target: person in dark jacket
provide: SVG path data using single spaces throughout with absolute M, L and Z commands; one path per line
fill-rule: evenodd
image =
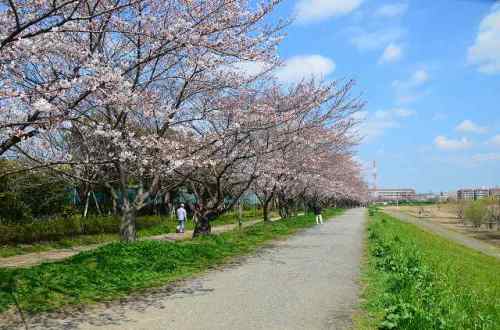
M 315 217 L 317 225 L 318 224 L 323 224 L 323 222 L 322 213 L 321 215 L 322 210 L 320 206 L 319 205 L 315 205 L 314 208 L 314 213 L 316 217 Z

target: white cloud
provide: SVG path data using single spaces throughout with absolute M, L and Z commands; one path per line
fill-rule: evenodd
M 393 43 L 390 43 L 385 49 L 379 60 L 379 63 L 392 63 L 397 61 L 401 59 L 402 55 L 402 51 L 401 47 Z
M 498 146 L 500 147 L 500 134 L 496 135 L 490 139 L 489 143 L 493 145 Z
M 231 65 L 227 67 L 223 67 L 222 70 L 235 71 L 248 77 L 252 77 L 264 72 L 265 71 L 270 69 L 270 64 L 264 62 L 258 61 L 243 61 Z
M 418 86 L 423 84 L 429 80 L 429 76 L 426 70 L 422 69 L 418 70 L 413 74 L 411 81 L 415 86 Z
M 495 5 L 490 13 L 481 21 L 476 39 L 473 45 L 468 50 L 468 61 L 470 64 L 477 65 L 480 72 L 490 74 L 500 73 L 500 5 Z
M 308 55 L 304 56 L 295 56 L 285 61 L 284 66 L 277 70 L 276 76 L 280 82 L 297 82 L 301 80 L 313 78 L 318 79 L 325 77 L 334 72 L 336 65 L 334 61 L 320 55 Z
M 410 78 L 404 81 L 396 80 L 392 83 L 393 87 L 398 88 L 413 88 L 418 87 L 424 84 L 429 81 L 430 78 L 428 72 L 424 69 L 421 69 L 417 70 L 412 74 Z
M 321 21 L 330 18 L 348 14 L 355 10 L 362 4 L 363 0 L 299 0 L 295 7 L 295 13 L 297 17 L 297 21 L 300 23 L 307 23 Z
M 406 80 L 397 80 L 393 81 L 392 85 L 395 90 L 397 97 L 398 103 L 410 103 L 420 98 L 423 94 L 421 88 L 430 80 L 430 76 L 426 69 L 418 69 Z
M 361 120 L 361 123 L 359 127 L 359 134 L 363 137 L 365 141 L 370 141 L 384 134 L 386 130 L 401 127 L 400 119 L 409 117 L 415 115 L 415 111 L 402 108 L 396 108 L 382 111 L 381 110 L 377 111 L 370 116 L 369 112 L 364 111 L 356 114 L 356 119 Z
M 479 154 L 476 154 L 472 156 L 472 160 L 476 162 L 496 161 L 500 161 L 500 153 L 483 153 Z
M 384 5 L 377 10 L 376 13 L 377 16 L 388 17 L 396 17 L 401 16 L 406 13 L 406 12 L 408 8 L 408 4 L 406 3 L 391 3 L 393 4 L 388 4 Z
M 465 120 L 459 124 L 456 128 L 457 131 L 464 133 L 476 133 L 480 134 L 488 132 L 486 127 L 482 127 L 476 124 L 470 120 Z
M 463 138 L 459 140 L 449 139 L 447 137 L 443 136 L 437 136 L 435 140 L 435 144 L 439 149 L 446 150 L 461 150 L 471 148 L 472 144 L 467 138 Z
M 367 31 L 359 27 L 353 27 L 349 29 L 349 33 L 351 34 L 350 41 L 357 49 L 361 51 L 382 49 L 391 43 L 395 43 L 403 37 L 404 31 L 398 28 L 393 28 L 377 30 L 373 30 Z

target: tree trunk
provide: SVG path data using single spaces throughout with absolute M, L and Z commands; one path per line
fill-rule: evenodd
M 136 216 L 135 211 L 127 202 L 124 206 L 122 215 L 121 220 L 120 230 L 121 240 L 125 242 L 133 242 L 137 240 L 136 223 Z
M 269 206 L 271 199 L 266 199 L 263 204 L 263 212 L 264 222 L 270 222 L 271 220 L 269 216 Z
M 193 234 L 193 238 L 197 238 L 195 237 L 210 235 L 211 233 L 211 229 L 210 220 L 208 216 L 206 215 L 200 215 L 196 222 Z

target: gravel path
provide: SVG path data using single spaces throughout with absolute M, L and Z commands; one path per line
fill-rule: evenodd
M 157 292 L 119 302 L 95 306 L 86 311 L 64 316 L 64 320 L 51 319 L 29 320 L 33 329 L 104 329 L 108 330 L 155 329 L 195 330 L 226 329 L 288 329 L 348 329 L 352 327 L 351 317 L 357 306 L 358 286 L 357 281 L 360 269 L 365 213 L 365 209 L 353 209 L 322 225 L 309 229 L 286 240 L 274 242 L 269 248 L 261 249 L 256 255 L 243 259 L 237 264 L 209 272 L 199 278 L 188 280 L 174 288 L 165 288 Z
M 422 218 L 415 217 L 400 211 L 384 209 L 384 212 L 401 220 L 418 225 L 422 228 L 430 231 L 455 242 L 483 253 L 500 259 L 500 249 L 497 247 L 481 241 L 477 239 L 466 236 L 465 235 L 445 228 L 441 225 Z

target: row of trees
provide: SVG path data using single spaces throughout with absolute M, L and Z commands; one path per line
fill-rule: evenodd
M 105 187 L 114 199 L 122 217 L 121 234 L 123 241 L 136 240 L 135 217 L 155 196 L 183 188 L 196 196 L 195 210 L 198 220 L 194 235 L 209 233 L 211 220 L 233 207 L 243 194 L 253 190 L 261 201 L 267 217 L 270 200 L 276 198 L 285 217 L 289 207 L 300 200 L 315 202 L 337 200 L 363 201 L 366 193 L 359 166 L 352 156 L 356 142 L 354 113 L 362 107 L 362 102 L 350 95 L 353 82 L 307 80 L 282 85 L 273 78 L 274 69 L 281 64 L 276 52 L 286 20 L 270 26 L 265 21 L 280 0 L 274 0 L 255 6 L 244 0 L 96 0 L 36 1 L 10 0 L 0 2 L 0 157 L 13 158 L 24 166 L 21 170 L 1 172 L 0 177 L 6 177 L 20 171 L 44 171 L 78 186 Z M 137 187 L 136 197 L 129 199 L 128 190 L 131 185 Z

